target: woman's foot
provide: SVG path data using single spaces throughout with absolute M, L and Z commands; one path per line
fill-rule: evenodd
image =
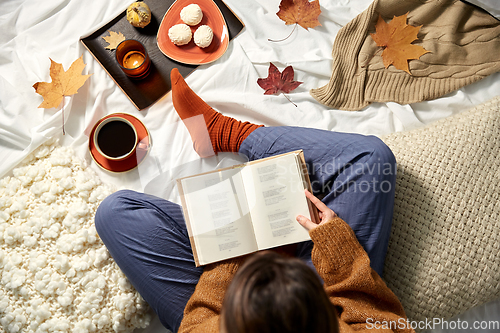
M 240 145 L 251 132 L 262 125 L 256 125 L 249 122 L 242 122 L 230 117 L 225 116 L 216 111 L 205 102 L 195 93 L 190 88 L 184 80 L 176 67 L 171 72 L 172 96 L 174 107 L 178 114 L 185 124 L 191 136 L 193 143 L 193 148 L 202 158 L 212 156 L 220 152 L 238 152 Z

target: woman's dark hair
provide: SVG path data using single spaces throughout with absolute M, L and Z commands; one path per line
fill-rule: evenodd
M 226 292 L 221 314 L 221 332 L 230 333 L 293 333 L 297 332 L 318 333 L 338 332 L 338 321 L 335 309 L 329 300 L 316 273 L 300 259 L 287 257 L 271 251 L 265 251 L 254 255 L 238 270 Z

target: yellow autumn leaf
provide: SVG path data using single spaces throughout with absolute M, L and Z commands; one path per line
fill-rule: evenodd
M 50 76 L 53 82 L 38 82 L 33 85 L 33 87 L 38 94 L 42 95 L 43 101 L 37 108 L 56 108 L 63 100 L 64 96 L 70 96 L 77 93 L 78 90 L 92 74 L 84 75 L 81 74 L 85 66 L 82 53 L 82 56 L 73 62 L 68 70 L 64 71 L 62 64 L 54 62 L 53 60 L 49 58 L 51 62 L 50 71 Z M 62 129 L 64 135 L 64 107 L 62 110 Z
M 105 47 L 105 49 L 114 50 L 122 41 L 126 39 L 124 35 L 120 32 L 116 32 L 108 30 L 108 31 L 110 35 L 108 36 L 104 36 L 102 37 L 109 45 Z
M 77 93 L 78 90 L 92 74 L 84 75 L 81 74 L 85 66 L 82 56 L 73 62 L 68 70 L 64 71 L 62 64 L 55 62 L 51 59 L 50 76 L 53 82 L 38 82 L 33 85 L 34 88 L 37 93 L 43 96 L 44 100 L 37 108 L 51 108 L 59 106 L 64 96 L 69 96 Z

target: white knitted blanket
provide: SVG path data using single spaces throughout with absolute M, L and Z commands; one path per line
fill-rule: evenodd
M 113 190 L 101 182 L 92 170 L 86 168 L 83 161 L 76 158 L 69 147 L 59 147 L 53 139 L 37 149 L 18 167 L 13 171 L 13 176 L 2 179 L 0 185 L 0 331 L 8 333 L 21 332 L 68 332 L 75 333 L 98 332 L 131 332 L 138 327 L 145 327 L 151 322 L 147 304 L 130 284 L 113 260 L 97 234 L 93 223 L 95 211 L 102 200 Z

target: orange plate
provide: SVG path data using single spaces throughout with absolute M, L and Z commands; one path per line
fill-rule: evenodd
M 114 172 L 123 172 L 131 170 L 138 166 L 147 155 L 148 152 L 151 145 L 151 139 L 148 131 L 144 124 L 137 118 L 131 115 L 123 113 L 116 113 L 105 116 L 96 123 L 91 131 L 89 138 L 89 150 L 94 160 L 98 165 L 106 170 Z M 98 125 L 104 120 L 110 117 L 114 117 L 116 116 L 121 117 L 130 121 L 136 130 L 139 138 L 139 142 L 145 143 L 146 148 L 137 148 L 135 152 L 125 159 L 120 161 L 110 160 L 101 155 L 95 146 L 94 141 L 94 133 Z
M 220 58 L 226 52 L 229 42 L 229 35 L 225 20 L 217 5 L 211 0 L 178 0 L 173 3 L 164 16 L 159 28 L 157 35 L 157 44 L 162 53 L 174 60 L 185 64 L 198 65 L 212 62 Z M 210 26 L 214 34 L 212 42 L 207 48 L 201 48 L 196 46 L 193 39 L 187 45 L 178 46 L 172 43 L 168 35 L 168 30 L 174 25 L 183 23 L 180 17 L 180 13 L 183 8 L 192 3 L 198 4 L 203 12 L 203 19 L 197 26 L 190 26 L 193 34 L 200 25 L 206 25 Z

